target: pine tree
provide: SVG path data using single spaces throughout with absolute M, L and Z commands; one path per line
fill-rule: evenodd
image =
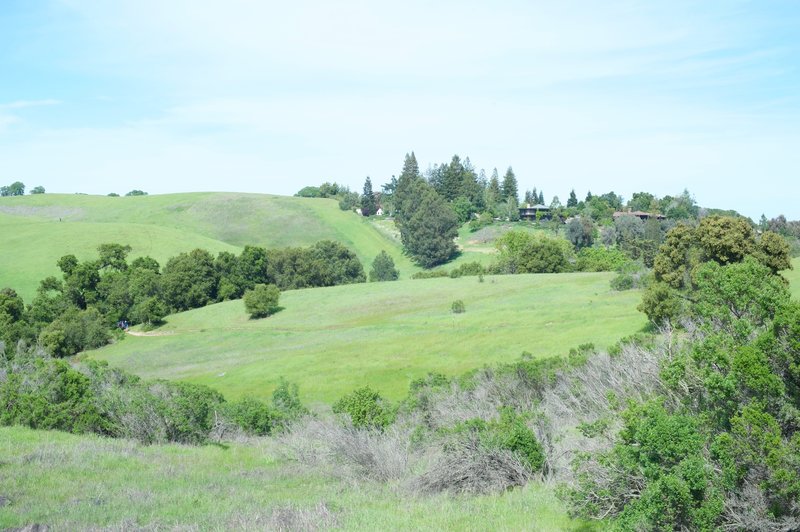
M 453 256 L 457 249 L 454 240 L 457 235 L 458 221 L 455 214 L 447 203 L 428 185 L 423 182 L 420 188 L 420 200 L 412 215 L 401 228 L 401 239 L 406 250 L 418 264 L 424 267 L 431 267 L 445 262 Z
M 410 217 L 413 212 L 415 206 L 419 201 L 419 189 L 421 184 L 426 184 L 420 174 L 418 164 L 414 152 L 410 154 L 406 154 L 402 171 L 398 179 L 394 194 L 395 221 L 398 227 L 402 230 L 402 226 Z
M 543 191 L 540 190 L 539 192 L 538 201 L 539 204 L 544 205 L 544 196 Z
M 502 188 L 502 193 L 504 198 L 513 198 L 514 201 L 518 202 L 518 187 L 517 180 L 513 171 L 512 167 L 508 167 L 508 169 L 503 179 Z
M 363 189 L 363 194 L 361 198 L 361 205 L 362 215 L 368 217 L 375 214 L 377 210 L 377 203 L 372 188 L 371 180 L 369 176 L 366 177 Z
M 568 208 L 577 207 L 578 203 L 577 197 L 574 189 L 572 189 L 570 193 L 569 198 L 567 202 L 567 206 Z

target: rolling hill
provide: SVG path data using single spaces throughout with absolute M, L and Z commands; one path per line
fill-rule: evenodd
M 335 200 L 238 193 L 188 193 L 150 196 L 126 197 L 50 194 L 0 198 L 0 250 L 0 286 L 15 288 L 26 301 L 30 300 L 40 280 L 48 275 L 59 275 L 55 262 L 66 253 L 74 253 L 80 260 L 93 257 L 98 244 L 113 242 L 132 245 L 131 256 L 150 255 L 163 264 L 170 256 L 199 247 L 215 253 L 222 250 L 235 252 L 248 243 L 268 247 L 305 246 L 326 239 L 339 241 L 354 251 L 367 269 L 376 255 L 383 249 L 392 256 L 403 278 L 418 270 L 402 252 L 399 242 L 387 229 L 369 220 L 341 210 Z
M 283 292 L 281 300 L 282 311 L 264 320 L 249 320 L 241 301 L 231 301 L 169 316 L 166 325 L 146 336 L 133 336 L 84 356 L 104 360 L 142 376 L 186 380 L 210 385 L 232 398 L 248 395 L 268 398 L 281 375 L 299 384 L 303 400 L 329 403 L 358 386 L 368 384 L 393 400 L 404 396 L 411 380 L 435 371 L 454 376 L 482 365 L 517 360 L 524 350 L 537 357 L 566 354 L 569 348 L 590 342 L 602 348 L 643 328 L 647 319 L 635 309 L 640 297 L 639 291 L 615 292 L 609 288 L 610 273 L 582 273 L 503 276 L 487 276 L 482 283 L 475 277 L 373 283 Z M 453 315 L 450 304 L 457 299 L 463 300 L 467 312 Z

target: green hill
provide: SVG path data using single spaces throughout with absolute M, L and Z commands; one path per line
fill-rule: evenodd
M 233 193 L 189 193 L 135 197 L 117 197 L 51 194 L 0 198 L 0 259 L 0 286 L 12 286 L 29 302 L 40 279 L 48 275 L 57 275 L 56 260 L 67 253 L 73 253 L 80 259 L 92 258 L 100 243 L 116 242 L 133 246 L 132 256 L 151 255 L 162 263 L 178 253 L 200 247 L 215 253 L 222 250 L 237 251 L 247 243 L 268 247 L 305 246 L 324 239 L 338 240 L 354 251 L 367 269 L 380 250 L 386 250 L 393 258 L 403 278 L 419 270 L 403 255 L 399 242 L 377 224 L 340 209 L 334 200 Z
M 617 292 L 609 290 L 610 273 L 487 276 L 482 283 L 475 277 L 375 283 L 283 292 L 281 299 L 282 312 L 263 320 L 249 320 L 241 301 L 222 303 L 167 317 L 167 324 L 149 336 L 129 336 L 120 342 L 87 355 L 104 360 L 143 376 L 190 380 L 212 386 L 232 398 L 247 394 L 267 398 L 281 375 L 299 384 L 304 400 L 330 402 L 356 387 L 369 384 L 394 400 L 404 395 L 411 380 L 435 371 L 454 376 L 486 364 L 516 360 L 524 350 L 537 357 L 563 355 L 571 347 L 590 342 L 602 348 L 643 328 L 646 318 L 635 310 L 641 294 L 637 291 Z M 463 300 L 467 312 L 453 315 L 450 304 L 457 299 Z

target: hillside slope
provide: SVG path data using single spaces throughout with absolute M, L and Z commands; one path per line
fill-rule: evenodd
M 237 251 L 247 243 L 268 247 L 305 246 L 324 239 L 338 240 L 354 251 L 367 269 L 376 255 L 385 249 L 392 257 L 404 278 L 418 270 L 402 253 L 399 243 L 378 229 L 368 220 L 340 210 L 334 200 L 287 197 L 258 194 L 223 193 L 189 193 L 135 197 L 120 197 L 50 194 L 0 198 L 0 249 L 12 251 L 0 254 L 0 286 L 12 286 L 29 302 L 41 277 L 58 274 L 55 261 L 66 253 L 73 253 L 81 259 L 92 258 L 99 243 L 114 242 L 132 245 L 132 257 L 148 254 L 163 263 L 171 256 L 202 246 L 215 253 L 222 250 Z
M 587 530 L 580 522 L 570 520 L 562 503 L 548 487 L 536 484 L 497 495 L 454 497 L 446 494 L 417 496 L 395 486 L 383 486 L 377 483 L 358 486 L 301 470 L 294 464 L 281 460 L 269 439 L 259 439 L 246 444 L 237 443 L 196 447 L 176 445 L 146 445 L 88 435 L 82 436 L 16 427 L 0 427 L 0 529 L 20 529 L 37 524 L 57 530 L 254 530 L 310 530 L 333 528 L 340 530 Z
M 395 400 L 404 395 L 411 380 L 435 371 L 454 376 L 489 363 L 516 361 L 524 350 L 536 357 L 562 355 L 570 348 L 589 341 L 602 348 L 643 328 L 647 319 L 635 309 L 640 297 L 639 291 L 615 292 L 609 289 L 610 273 L 490 276 L 480 283 L 477 277 L 375 283 L 283 292 L 281 299 L 282 312 L 262 320 L 249 320 L 241 301 L 222 303 L 167 317 L 167 324 L 149 336 L 129 336 L 121 342 L 87 354 L 143 376 L 187 380 L 210 385 L 232 398 L 247 395 L 268 398 L 281 375 L 299 384 L 302 399 L 329 403 L 354 388 L 368 384 Z M 463 300 L 467 312 L 453 315 L 450 304 L 457 299 Z

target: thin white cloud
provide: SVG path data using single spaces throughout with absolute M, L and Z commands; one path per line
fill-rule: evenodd
M 295 2 L 160 0 L 57 0 L 71 15 L 53 23 L 70 24 L 62 33 L 79 40 L 64 43 L 65 65 L 90 79 L 110 82 L 96 89 L 120 107 L 132 106 L 123 120 L 86 128 L 80 121 L 37 129 L 0 146 L 3 165 L 60 180 L 47 190 L 99 192 L 139 187 L 156 193 L 209 188 L 291 193 L 305 185 L 331 179 L 359 188 L 366 174 L 378 183 L 399 172 L 404 152 L 415 149 L 423 164 L 443 162 L 454 153 L 468 155 L 479 168 L 514 166 L 523 188 L 536 186 L 564 198 L 569 189 L 631 193 L 642 189 L 672 195 L 688 187 L 703 204 L 748 209 L 780 210 L 800 218 L 786 191 L 800 172 L 800 161 L 793 148 L 800 137 L 800 109 L 794 91 L 772 87 L 791 69 L 780 43 L 763 41 L 771 23 L 751 15 L 758 4 L 703 4 L 679 1 L 639 3 L 622 0 L 599 4 L 593 1 L 409 2 L 391 4 L 349 0 L 334 3 L 305 0 Z M 140 89 L 134 99 L 112 89 L 133 80 Z M 20 107 L 0 107 L 0 130 L 15 119 L 8 111 Z M 741 184 L 755 179 L 760 184 L 757 195 Z M 137 98 L 149 102 L 146 112 L 135 109 Z

